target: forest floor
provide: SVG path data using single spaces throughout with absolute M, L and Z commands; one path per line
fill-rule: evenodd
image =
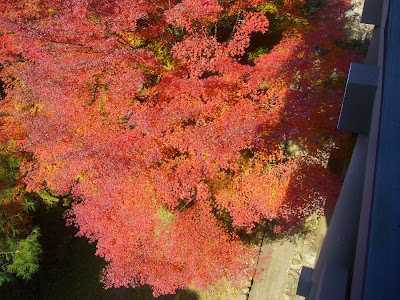
M 66 227 L 63 216 L 65 209 L 60 203 L 51 208 L 40 207 L 35 217 L 35 223 L 41 227 L 42 236 L 41 241 L 44 252 L 42 258 L 40 270 L 31 280 L 25 283 L 23 281 L 7 284 L 0 289 L 0 299 L 94 299 L 131 299 L 150 300 L 154 299 L 150 286 L 105 290 L 100 282 L 101 272 L 105 264 L 103 259 L 95 255 L 95 244 L 89 244 L 86 238 L 75 237 L 77 230 L 72 227 Z M 220 287 L 208 293 L 193 289 L 177 291 L 177 295 L 168 295 L 157 298 L 157 300 L 235 300 L 239 299 L 262 300 L 299 299 L 291 297 L 284 297 L 283 292 L 290 289 L 287 295 L 294 295 L 301 265 L 314 266 L 316 246 L 320 244 L 321 238 L 318 239 L 318 228 L 315 221 L 311 220 L 306 231 L 293 236 L 266 236 L 263 243 L 261 256 L 267 256 L 271 253 L 271 259 L 266 260 L 264 264 L 260 263 L 258 267 L 265 267 L 264 272 L 254 279 L 251 287 L 246 286 L 241 289 L 234 288 L 226 281 L 222 280 Z
M 43 249 L 43 253 L 39 271 L 35 273 L 32 279 L 26 282 L 22 280 L 3 285 L 0 290 L 0 299 L 33 300 L 71 300 L 142 300 L 153 300 L 151 286 L 143 286 L 135 288 L 104 289 L 100 281 L 105 263 L 104 259 L 95 255 L 96 245 L 88 243 L 88 239 L 81 237 L 76 237 L 77 229 L 71 226 L 65 226 L 64 210 L 61 201 L 52 207 L 41 205 L 35 213 L 34 222 L 41 228 L 41 236 L 40 241 Z M 157 298 L 157 300 L 196 300 L 200 298 L 193 290 L 178 290 L 176 295 L 168 295 Z

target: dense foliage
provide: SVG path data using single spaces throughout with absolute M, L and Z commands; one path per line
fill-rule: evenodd
M 68 221 L 80 229 L 79 234 L 97 242 L 97 254 L 109 261 L 103 280 L 107 287 L 132 286 L 145 283 L 153 286 L 155 296 L 193 285 L 206 288 L 223 276 L 238 282 L 251 275 L 254 248 L 243 242 L 237 233 L 242 229 L 250 231 L 262 220 L 281 220 L 282 224 L 295 224 L 314 212 L 320 213 L 326 203 L 336 200 L 340 181 L 326 170 L 326 155 L 342 138 L 335 130 L 346 74 L 353 55 L 343 48 L 347 38 L 341 29 L 346 21 L 344 12 L 350 7 L 348 1 L 332 0 L 318 5 L 303 0 L 283 1 L 261 0 L 106 0 L 15 0 L 0 3 L 0 47 L 1 79 L 5 82 L 7 95 L 1 106 L 3 127 L 0 136 L 7 143 L 11 138 L 20 150 L 33 154 L 22 166 L 28 191 L 50 191 L 57 195 L 71 194 L 75 201 Z
M 34 209 L 34 202 L 25 197 L 24 186 L 20 181 L 21 177 L 18 171 L 18 166 L 21 160 L 15 152 L 5 147 L 0 147 L 0 265 L 0 286 L 6 282 L 12 281 L 17 276 L 24 279 L 28 279 L 38 270 L 41 248 L 38 240 L 39 236 L 39 227 L 32 228 L 30 211 Z

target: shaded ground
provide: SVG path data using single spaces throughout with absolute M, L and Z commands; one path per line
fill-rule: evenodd
M 49 209 L 41 207 L 36 211 L 35 222 L 40 226 L 42 235 L 41 242 L 44 251 L 40 265 L 40 269 L 31 280 L 26 283 L 21 280 L 3 286 L 0 290 L 0 299 L 49 299 L 53 300 L 62 299 L 138 299 L 142 300 L 153 299 L 151 288 L 147 286 L 136 288 L 125 288 L 105 290 L 100 282 L 101 272 L 105 264 L 103 259 L 95 255 L 95 245 L 88 243 L 87 239 L 74 237 L 77 231 L 74 227 L 65 227 L 65 221 L 62 216 L 64 209 L 61 203 Z M 192 291 L 180 291 L 175 295 L 165 296 L 156 298 L 160 300 L 179 299 L 198 300 L 198 295 Z

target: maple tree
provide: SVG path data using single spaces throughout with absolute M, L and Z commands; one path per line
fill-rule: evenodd
M 281 220 L 281 224 L 295 224 L 336 199 L 341 182 L 324 167 L 325 156 L 332 146 L 343 138 L 335 129 L 349 64 L 356 56 L 341 46 L 347 40 L 342 28 L 346 21 L 345 13 L 350 7 L 349 1 L 339 0 L 326 1 L 317 11 L 306 1 L 238 0 L 134 0 L 77 0 L 73 1 L 19 0 L 0 3 L 0 76 L 5 85 L 7 97 L 1 102 L 2 123 L 9 125 L 0 131 L 1 139 L 17 141 L 20 150 L 33 155 L 21 165 L 27 191 L 50 191 L 57 195 L 70 194 L 75 200 L 67 222 L 79 227 L 79 234 L 97 242 L 97 254 L 109 262 L 103 278 L 106 287 L 135 286 L 142 283 L 152 285 L 156 296 L 192 286 L 207 288 L 224 276 L 237 283 L 251 276 L 254 266 L 251 261 L 257 250 L 241 240 L 235 229 L 244 228 L 249 232 L 262 220 Z M 268 39 L 269 30 L 281 34 L 275 45 L 257 49 L 256 36 Z M 300 149 L 298 155 L 288 155 L 285 146 L 291 140 Z

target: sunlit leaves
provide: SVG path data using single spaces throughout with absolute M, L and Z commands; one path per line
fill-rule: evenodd
M 108 261 L 103 280 L 107 287 L 153 285 L 155 296 L 193 285 L 207 289 L 223 276 L 239 282 L 250 275 L 254 266 L 250 262 L 255 249 L 242 243 L 234 230 L 250 231 L 262 220 L 278 220 L 289 225 L 297 223 L 312 213 L 321 211 L 325 202 L 334 202 L 336 188 L 325 188 L 341 185 L 326 169 L 317 154 L 322 151 L 326 154 L 337 136 L 335 123 L 342 95 L 343 81 L 352 55 L 340 45 L 345 38 L 340 28 L 345 20 L 340 14 L 348 7 L 346 2 L 334 1 L 323 10 L 311 14 L 306 1 L 225 1 L 203 0 L 166 1 L 129 0 L 73 1 L 18 1 L 0 3 L 0 48 L 1 78 L 7 85 L 7 96 L 2 106 L 0 138 L 5 141 L 15 140 L 20 150 L 33 155 L 21 165 L 27 190 L 39 192 L 46 198 L 69 193 L 76 200 L 67 222 L 80 228 L 79 234 L 97 242 L 97 253 Z M 255 35 L 266 35 L 271 28 L 284 33 L 269 50 L 257 50 Z M 299 148 L 299 155 L 289 156 L 281 146 L 290 140 Z

